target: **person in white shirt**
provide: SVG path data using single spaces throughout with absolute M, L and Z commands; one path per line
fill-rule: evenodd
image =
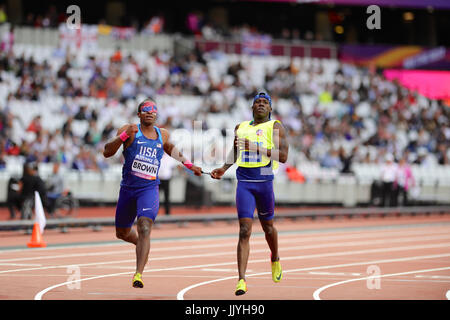
M 395 162 L 394 163 L 394 158 L 392 154 L 388 154 L 385 159 L 386 161 L 384 165 L 381 170 L 382 192 L 382 199 L 380 205 L 382 207 L 387 206 L 391 207 L 396 205 L 396 193 L 394 189 L 394 183 L 396 179 L 397 170 L 397 166 Z
M 171 206 L 170 199 L 170 181 L 173 175 L 173 170 L 178 166 L 178 162 L 171 157 L 164 153 L 164 154 L 161 160 L 161 163 L 158 175 L 160 180 L 160 188 L 164 193 L 164 206 L 166 215 L 170 215 Z

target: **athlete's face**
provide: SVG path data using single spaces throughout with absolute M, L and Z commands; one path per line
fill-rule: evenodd
M 146 102 L 141 108 L 139 113 L 138 111 L 138 116 L 143 124 L 145 125 L 149 125 L 153 124 L 156 120 L 157 116 L 157 108 L 156 104 L 152 101 L 148 101 L 150 102 Z
M 272 109 L 268 100 L 264 98 L 259 98 L 255 100 L 252 107 L 254 117 L 263 118 L 269 115 L 269 114 L 272 110 Z

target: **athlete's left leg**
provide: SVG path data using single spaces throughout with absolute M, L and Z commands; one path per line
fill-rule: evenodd
M 159 206 L 159 192 L 157 187 L 155 188 L 151 188 L 145 189 L 140 191 L 137 197 L 137 201 L 136 205 L 137 209 L 137 229 L 138 237 L 136 247 L 136 272 L 133 281 L 133 287 L 143 287 L 143 283 L 141 276 L 148 260 L 150 248 L 150 238 L 151 230 L 158 212 Z
M 240 218 L 239 221 L 239 239 L 237 247 L 237 257 L 238 269 L 239 279 L 245 279 L 245 275 L 247 267 L 250 249 L 249 242 L 252 230 L 252 224 L 253 220 L 249 218 Z
M 277 261 L 279 260 L 278 247 L 278 234 L 277 230 L 274 225 L 273 220 L 274 219 L 268 220 L 264 220 L 260 219 L 260 222 L 264 232 L 266 241 L 267 242 L 271 252 L 271 261 Z
M 136 258 L 137 256 L 136 265 L 136 273 L 142 274 L 148 259 L 150 248 L 150 237 L 151 229 L 153 225 L 153 220 L 144 216 L 140 216 L 137 222 L 137 226 L 138 236 L 136 247 Z
M 259 219 L 265 234 L 265 238 L 271 251 L 271 260 L 272 278 L 274 282 L 280 282 L 282 278 L 282 272 L 278 250 L 278 232 L 274 225 L 274 208 L 275 204 L 273 188 L 273 181 L 267 181 L 269 182 L 260 183 L 258 189 L 255 193 Z
M 268 181 L 266 182 L 262 182 L 257 184 L 258 188 L 255 190 L 255 194 L 257 210 L 259 219 L 263 230 L 265 234 L 265 238 L 268 244 L 272 254 L 271 257 L 272 261 L 279 261 L 278 248 L 278 234 L 277 230 L 274 225 L 274 218 L 275 200 L 272 181 Z

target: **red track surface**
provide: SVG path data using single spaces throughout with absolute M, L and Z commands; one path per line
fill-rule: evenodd
M 283 280 L 276 284 L 271 281 L 269 257 L 270 253 L 258 222 L 254 224 L 247 275 L 248 293 L 237 298 L 233 293 L 237 280 L 236 259 L 237 223 L 224 223 L 218 222 L 211 224 L 191 223 L 183 227 L 175 225 L 163 225 L 153 230 L 150 258 L 143 276 L 145 288 L 137 289 L 131 287 L 131 280 L 135 270 L 135 255 L 134 246 L 115 239 L 114 228 L 106 227 L 96 233 L 88 228 L 71 230 L 64 235 L 57 230 L 45 230 L 43 237 L 48 246 L 43 249 L 28 249 L 25 244 L 31 239 L 21 231 L 0 232 L 0 299 L 126 300 L 130 299 L 171 300 L 179 299 L 212 300 L 250 299 L 257 300 L 366 299 L 380 299 L 389 300 L 406 299 L 445 300 L 447 292 L 450 288 L 450 215 L 432 215 L 430 216 L 303 220 L 284 220 L 275 222 L 279 233 L 280 255 L 284 273 Z M 113 207 L 104 211 L 113 216 Z M 379 277 L 371 279 L 373 269 Z

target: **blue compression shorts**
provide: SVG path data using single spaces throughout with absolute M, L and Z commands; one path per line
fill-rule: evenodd
M 259 219 L 264 220 L 271 220 L 274 216 L 274 202 L 273 181 L 255 182 L 238 181 L 236 193 L 236 203 L 238 215 L 239 218 L 253 218 L 255 209 L 257 209 Z
M 128 188 L 121 185 L 120 189 L 118 202 L 116 207 L 115 226 L 121 228 L 131 228 L 136 218 L 143 216 L 152 219 L 154 222 L 158 213 L 159 207 L 159 186 L 154 186 L 147 188 Z

